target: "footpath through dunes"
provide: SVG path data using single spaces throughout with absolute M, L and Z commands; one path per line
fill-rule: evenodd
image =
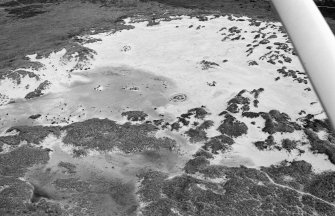
M 77 37 L 79 43 L 89 51 L 83 59 L 75 55 L 69 57 L 66 49 L 51 54 L 47 57 L 27 56 L 42 67 L 29 69 L 40 78 L 27 74 L 19 83 L 10 84 L 10 94 L 21 100 L 1 106 L 0 167 L 0 214 L 33 215 L 193 215 L 334 215 L 334 171 L 335 167 L 334 134 L 303 70 L 288 37 L 280 23 L 239 16 L 199 15 L 193 16 L 175 16 L 151 19 L 140 15 L 124 18 L 123 25 L 130 27 L 121 31 Z M 38 81 L 33 91 L 25 86 L 31 81 Z M 11 83 L 11 78 L 6 78 L 6 83 Z M 27 95 L 38 95 L 32 99 Z M 39 86 L 47 80 L 47 85 Z

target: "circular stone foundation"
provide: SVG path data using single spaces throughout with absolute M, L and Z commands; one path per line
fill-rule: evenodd
M 187 100 L 187 95 L 182 93 L 180 93 L 172 95 L 169 99 L 169 101 L 176 102 L 183 102 Z

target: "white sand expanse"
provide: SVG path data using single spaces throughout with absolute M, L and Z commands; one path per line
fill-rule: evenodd
M 298 114 L 302 109 L 308 114 L 320 114 L 320 118 L 326 117 L 314 92 L 304 90 L 313 87 L 309 84 L 298 83 L 291 77 L 284 77 L 276 71 L 283 67 L 304 72 L 297 56 L 276 47 L 275 42 L 286 43 L 289 50 L 293 49 L 287 37 L 280 29 L 281 23 L 261 22 L 259 26 L 250 25 L 253 21 L 247 17 L 219 17 L 209 16 L 207 21 L 199 21 L 199 19 L 181 15 L 170 21 L 162 21 L 157 25 L 147 27 L 147 22 L 136 22 L 136 19 L 125 19 L 126 24 L 133 25 L 134 29 L 119 31 L 113 34 L 103 33 L 90 36 L 101 41 L 83 45 L 97 52 L 92 61 L 84 63 L 91 69 L 83 71 L 79 69 L 70 72 L 79 61 L 74 55 L 71 59 L 65 58 L 66 49 L 37 60 L 35 55 L 29 56 L 32 61 L 41 62 L 44 66 L 37 71 L 29 69 L 39 75 L 40 81 L 26 77 L 19 86 L 9 79 L 0 80 L 0 93 L 16 100 L 18 102 L 0 107 L 2 132 L 12 125 L 23 124 L 33 125 L 40 124 L 48 125 L 52 123 L 62 125 L 95 117 L 113 119 L 121 123 L 126 120 L 120 116 L 121 112 L 129 110 L 142 110 L 149 114 L 149 120 L 155 119 L 162 113 L 166 121 L 174 121 L 176 117 L 190 109 L 204 105 L 212 115 L 208 117 L 215 124 L 208 132 L 209 137 L 219 135 L 216 130 L 223 118 L 217 115 L 225 110 L 228 101 L 242 90 L 265 89 L 260 95 L 258 108 L 251 106 L 251 111 L 260 112 L 267 112 L 274 109 L 287 113 L 293 121 L 302 116 Z M 210 163 L 237 166 L 241 164 L 251 167 L 269 166 L 286 159 L 290 161 L 303 159 L 312 164 L 315 171 L 335 170 L 335 166 L 331 164 L 325 155 L 312 154 L 308 148 L 304 145 L 305 153 L 281 151 L 259 151 L 252 142 L 263 140 L 268 136 L 257 127 L 264 127 L 264 121 L 247 119 L 236 113 L 236 118 L 246 123 L 249 129 L 248 134 L 236 139 L 231 152 L 225 155 L 219 154 Z M 24 100 L 24 96 L 38 86 L 42 80 L 49 80 L 51 84 L 42 97 L 30 100 Z M 275 140 L 279 142 L 285 138 L 302 141 L 307 139 L 302 133 L 275 135 Z M 180 148 L 187 155 L 192 155 L 203 143 L 198 143 Z M 170 102 L 169 98 L 178 92 L 187 95 L 187 100 L 183 102 Z M 30 114 L 42 113 L 42 118 L 35 120 L 26 119 Z M 179 132 L 159 132 L 159 136 L 183 133 L 187 129 L 183 129 Z M 274 64 L 267 62 L 272 54 L 278 56 Z M 252 53 L 248 55 L 249 44 L 256 45 Z M 232 33 L 228 30 L 234 26 L 241 31 Z M 207 68 L 203 61 L 216 63 Z M 258 43 L 264 39 L 268 40 L 267 44 Z M 248 65 L 252 61 L 256 61 L 258 65 Z M 291 62 L 284 61 L 284 57 L 289 57 Z M 251 125 L 250 121 L 256 121 L 256 125 Z M 275 82 L 276 77 L 281 78 Z M 239 36 L 237 40 L 231 40 Z

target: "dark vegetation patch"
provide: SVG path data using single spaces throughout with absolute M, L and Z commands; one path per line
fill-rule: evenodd
M 160 23 L 160 22 L 154 19 L 150 19 L 152 20 L 149 20 L 147 26 L 153 26 L 161 24 Z
M 202 69 L 203 70 L 207 70 L 211 68 L 214 68 L 220 65 L 218 64 L 217 63 L 205 60 L 203 60 L 200 62 Z
M 255 66 L 259 64 L 254 60 L 251 60 L 249 61 L 248 62 L 248 66 Z
M 83 157 L 87 156 L 88 153 L 87 150 L 83 149 L 73 149 L 73 157 L 80 158 L 78 157 Z
M 241 36 L 242 29 L 238 28 L 237 26 L 233 26 L 228 29 L 228 33 L 230 33 L 221 40 L 221 41 L 225 41 L 229 39 L 231 41 L 241 40 L 242 34 Z M 229 20 L 233 21 L 234 19 L 230 14 L 228 17 Z M 225 33 L 222 35 L 226 35 Z M 246 38 L 242 38 L 242 40 L 244 39 Z
M 128 117 L 127 118 L 127 120 L 134 121 L 144 121 L 148 116 L 147 114 L 142 111 L 126 111 L 128 112 L 124 112 L 120 115 Z
M 335 172 L 326 172 L 321 174 L 313 176 L 312 180 L 309 181 L 304 190 L 322 199 L 333 203 L 335 200 Z
M 76 166 L 74 164 L 67 162 L 65 162 L 62 161 L 58 163 L 58 167 L 63 168 L 64 168 L 65 172 L 70 173 L 68 174 L 72 174 L 76 173 Z
M 23 200 L 29 200 L 31 191 L 31 187 L 24 182 L 16 178 L 10 177 L 0 176 L 0 187 L 3 188 L 0 193 L 0 214 L 3 215 L 14 215 L 15 212 L 20 213 L 24 213 L 22 211 L 25 207 Z
M 267 44 L 271 42 L 267 39 L 263 39 L 258 43 L 261 44 Z
M 205 120 L 204 122 L 197 127 L 197 129 L 202 130 L 206 130 L 213 126 L 214 124 L 215 123 L 211 120 Z
M 82 181 L 78 179 L 74 178 L 68 178 L 66 179 L 58 179 L 53 182 L 53 183 L 57 189 L 62 190 L 64 190 L 68 192 L 82 192 L 90 190 L 90 185 L 88 182 Z
M 295 149 L 297 148 L 297 141 L 288 139 L 284 139 L 283 141 L 282 139 L 282 144 L 281 144 L 282 146 L 281 147 L 289 152 L 290 152 Z
M 244 90 L 241 90 L 236 96 L 230 100 L 229 100 L 227 104 L 228 104 L 227 111 L 229 111 L 233 113 L 237 113 L 241 110 L 240 109 L 244 111 L 249 111 L 250 107 L 249 108 L 250 103 L 250 99 L 248 97 L 244 97 L 243 94 L 248 91 Z
M 191 121 L 187 120 L 187 118 L 180 117 L 176 117 L 178 118 L 178 123 L 180 123 L 184 126 L 188 126 L 190 122 Z
M 237 28 L 239 27 L 234 26 L 232 27 L 231 27 L 227 30 L 231 33 L 237 33 L 238 34 L 242 32 L 242 29 Z
M 162 156 L 161 152 L 153 150 L 149 150 L 141 152 L 141 154 L 145 159 L 146 161 L 150 161 L 152 163 L 160 162 L 162 160 L 163 154 Z
M 0 145 L 6 144 L 14 146 L 20 144 L 21 141 L 26 141 L 29 143 L 40 144 L 50 133 L 60 137 L 61 131 L 67 131 L 66 135 L 62 141 L 66 144 L 70 144 L 76 147 L 73 152 L 76 157 L 86 156 L 88 149 L 94 149 L 103 151 L 107 151 L 116 148 L 127 153 L 153 149 L 156 150 L 162 148 L 172 150 L 176 146 L 176 142 L 174 140 L 167 138 L 156 138 L 151 134 L 159 129 L 150 123 L 144 123 L 136 125 L 131 125 L 129 122 L 122 125 L 117 124 L 113 121 L 106 119 L 90 119 L 83 122 L 74 123 L 64 127 L 40 126 L 16 126 L 9 129 L 6 131 L 9 132 L 15 131 L 19 133 L 11 136 L 4 136 L 0 137 Z
M 61 127 L 37 126 L 15 126 L 10 128 L 6 131 L 7 133 L 15 131 L 19 133 L 18 134 L 13 136 L 6 136 L 0 137 L 0 143 L 3 142 L 10 145 L 17 145 L 22 141 L 26 141 L 29 143 L 39 144 L 50 134 L 52 134 L 56 136 L 60 136 L 61 131 Z M 7 141 L 10 140 L 10 142 Z
M 258 99 L 258 98 L 260 94 L 261 93 L 265 90 L 262 88 L 258 88 L 260 89 L 253 89 L 250 93 L 255 96 L 253 97 L 256 99 Z
M 188 161 L 185 165 L 184 169 L 186 173 L 190 174 L 194 174 L 200 170 L 206 167 L 210 164 L 209 160 L 207 160 L 207 158 L 203 156 L 198 156 Z
M 77 64 L 74 66 L 75 67 L 68 72 L 72 72 L 74 70 L 85 70 L 90 69 L 84 64 L 95 57 L 93 56 L 97 54 L 93 49 L 81 46 L 77 44 L 77 46 L 72 46 L 71 49 L 68 49 L 67 52 L 64 57 L 68 59 L 72 59 L 72 55 L 76 55 L 78 60 Z M 69 33 L 71 34 L 67 36 L 69 37 L 73 37 L 77 34 L 73 33 Z M 73 36 L 70 35 L 73 34 Z M 87 40 L 86 43 L 88 43 Z
M 272 135 L 268 136 L 264 141 L 258 141 L 253 144 L 260 150 L 273 150 L 274 148 L 278 148 L 278 147 L 274 141 L 274 139 Z
M 0 4 L 0 6 L 5 7 L 16 7 L 22 5 L 27 5 L 40 3 L 40 4 L 57 3 L 64 1 L 66 0 L 4 0 L 3 3 Z
M 233 103 L 229 105 L 226 110 L 232 113 L 238 113 L 240 111 L 238 105 L 235 103 Z
M 265 125 L 262 131 L 267 133 L 272 134 L 279 132 L 286 132 L 291 133 L 295 131 L 293 130 L 299 130 L 302 128 L 295 122 L 289 120 L 291 120 L 289 116 L 285 113 L 282 113 L 277 110 L 272 110 L 268 112 L 270 113 L 262 113 L 261 115 L 264 120 L 265 118 Z
M 313 195 L 329 202 L 335 202 L 335 172 L 331 171 L 318 174 L 313 172 L 312 165 L 304 161 L 294 161 L 290 162 L 284 161 L 278 165 L 273 165 L 269 167 L 263 167 L 261 170 L 265 171 L 275 182 L 279 184 L 288 186 L 307 193 L 313 194 Z M 311 198 L 309 197 L 303 197 L 303 202 L 311 206 Z M 320 211 L 323 204 L 319 203 L 320 206 L 318 208 Z M 326 206 L 325 210 L 329 208 Z M 315 202 L 313 202 L 315 206 Z
M 242 115 L 243 117 L 252 118 L 258 118 L 260 115 L 260 113 L 252 112 L 243 112 Z
M 276 33 L 270 36 L 269 37 L 267 33 L 263 32 L 264 29 L 269 28 L 276 29 L 283 34 L 284 34 L 284 37 L 288 37 L 286 32 L 282 26 L 279 27 L 275 25 L 268 23 L 266 23 L 264 27 L 259 28 L 258 31 L 253 31 L 250 33 L 255 33 L 254 40 L 252 43 L 247 45 L 248 50 L 246 50 L 247 56 L 250 56 L 254 51 L 257 47 L 261 46 L 266 47 L 269 51 L 260 57 L 259 56 L 259 60 L 262 60 L 274 65 L 278 64 L 291 63 L 293 59 L 288 56 L 289 55 L 296 55 L 296 54 L 294 50 L 295 49 L 288 45 L 292 42 L 287 38 L 284 43 L 277 42 L 277 41 L 272 44 L 269 44 L 277 37 Z M 250 21 L 252 22 L 248 25 L 253 25 L 254 23 L 258 23 L 257 22 Z M 250 60 L 249 62 L 249 66 L 252 65 Z
M 22 19 L 33 17 L 47 12 L 48 11 L 44 9 L 43 5 L 28 5 L 24 6 L 14 7 L 9 8 L 5 8 L 5 10 L 9 15 L 10 17 L 14 17 Z
M 199 171 L 200 175 L 201 173 L 205 179 L 217 178 L 221 178 L 225 176 L 227 172 L 227 168 L 228 169 L 230 168 L 220 165 L 211 165 L 206 167 L 205 167 L 200 170 Z M 222 179 L 222 183 L 226 182 L 224 180 L 226 179 Z
M 14 176 L 19 177 L 24 175 L 28 168 L 36 164 L 46 163 L 49 159 L 49 150 L 47 149 L 42 149 L 25 145 L 20 147 L 19 147 L 8 153 L 4 154 L 0 154 L 0 174 L 3 176 Z
M 201 107 L 191 109 L 187 112 L 188 113 L 180 116 L 183 117 L 187 118 L 187 116 L 195 115 L 193 116 L 198 119 L 203 119 L 208 115 L 209 115 L 211 114 L 207 112 L 205 106 L 201 106 Z
M 331 123 L 329 119 L 325 119 L 321 120 L 321 119 L 314 118 L 314 115 L 310 114 L 309 114 L 300 120 L 304 123 L 303 124 L 304 128 L 313 130 L 315 132 L 325 131 L 329 133 L 329 135 L 335 136 L 334 134 L 335 134 L 333 129 L 331 125 Z M 303 112 L 302 113 L 303 115 Z
M 211 87 L 217 86 L 215 85 L 217 84 L 216 81 L 211 81 L 213 82 L 207 82 L 207 85 Z
M 33 188 L 25 182 L 18 179 L 19 178 L 12 177 L 0 176 L 0 187 L 4 188 L 0 193 L 0 215 L 61 215 L 62 211 L 59 204 L 49 202 L 43 199 L 36 203 L 29 202 Z
M 314 173 L 312 169 L 312 165 L 302 160 L 303 161 L 291 161 L 293 162 L 283 161 L 277 165 L 272 165 L 269 167 L 262 167 L 261 170 L 265 171 L 275 182 L 282 185 L 286 185 L 296 189 L 299 190 L 303 191 L 305 187 L 306 184 L 311 181 L 311 180 L 314 175 Z
M 178 131 L 179 131 L 179 130 L 181 127 L 179 123 L 180 122 L 175 122 L 171 124 L 171 131 L 175 131 L 173 130 Z
M 94 43 L 100 41 L 102 41 L 102 39 L 90 37 L 83 38 L 81 37 L 74 36 L 73 41 L 77 42 L 81 44 L 82 44 L 86 43 L 84 44 Z M 83 49 L 86 48 L 86 53 L 96 54 L 97 53 L 93 50 L 86 47 L 83 47 Z M 128 47 L 130 46 L 124 46 L 123 49 L 130 50 L 128 49 L 132 49 Z M 79 55 L 79 58 L 81 58 L 81 55 Z M 81 53 L 83 52 L 78 52 Z
M 190 140 L 190 142 L 194 143 L 204 141 L 208 139 L 207 134 L 205 130 L 206 130 L 213 126 L 214 122 L 210 120 L 207 120 L 198 126 L 194 128 L 190 128 L 189 130 L 184 133 L 189 136 Z
M 195 168 L 190 170 L 191 174 L 195 171 L 203 173 L 206 177 L 206 181 L 189 175 L 183 175 L 170 178 L 162 178 L 160 174 L 150 175 L 151 178 L 157 176 L 157 180 L 150 179 L 150 182 L 154 182 L 151 190 L 151 184 L 145 183 L 147 191 L 152 191 L 152 193 L 141 194 L 143 201 L 147 195 L 149 200 L 153 200 L 147 205 L 140 210 L 144 215 L 175 215 L 176 210 L 180 215 L 285 215 L 304 214 L 308 215 L 314 213 L 321 215 L 332 215 L 335 211 L 334 207 L 311 196 L 301 194 L 294 190 L 289 188 L 279 187 L 271 183 L 266 175 L 261 171 L 244 167 L 238 167 L 232 168 L 221 166 L 213 166 L 207 165 L 206 160 L 200 157 L 199 161 L 196 159 L 186 165 L 189 168 Z M 222 183 L 217 183 L 211 182 L 211 178 L 222 178 Z M 154 200 L 151 194 L 159 194 L 154 196 Z
M 294 70 L 288 69 L 284 66 L 282 68 L 278 69 L 277 68 L 277 72 L 283 76 L 284 77 L 289 77 L 293 79 L 293 80 L 298 82 L 299 83 L 304 84 L 308 84 L 308 78 L 306 74 L 305 73 L 298 70 Z M 286 43 L 285 45 L 287 46 Z
M 309 114 L 304 117 L 299 119 L 303 124 L 303 128 L 304 126 L 306 132 L 306 130 L 310 130 L 314 132 L 318 132 L 323 131 L 327 133 L 327 137 L 325 137 L 326 141 L 330 141 L 324 143 L 331 144 L 329 143 L 334 144 L 335 142 L 335 132 L 333 128 L 329 119 L 325 119 L 321 120 L 313 117 L 315 116 L 311 114 Z
M 221 111 L 223 112 L 219 113 L 219 116 L 223 116 L 224 115 L 229 114 L 228 111 L 224 110 L 226 111 Z
M 335 164 L 335 145 L 329 141 L 327 140 L 321 140 L 316 133 L 309 129 L 306 129 L 304 130 L 305 134 L 306 134 L 311 146 L 310 150 L 314 152 L 314 153 L 325 154 L 327 155 L 329 160 L 334 164 Z
M 35 114 L 33 115 L 32 115 L 27 118 L 32 119 L 34 120 L 37 119 L 41 117 L 41 114 Z
M 158 171 L 153 171 L 149 170 L 151 171 L 144 171 L 140 173 L 137 177 L 141 180 L 141 184 L 139 188 L 137 193 L 139 196 L 141 201 L 144 202 L 152 202 L 157 200 L 161 198 L 162 192 L 162 188 L 164 180 L 168 177 L 168 175 Z
M 123 182 L 119 180 L 115 180 L 103 179 L 104 180 L 97 181 L 97 185 L 96 186 L 95 185 L 93 190 L 89 190 L 93 192 L 99 197 L 100 194 L 104 194 L 107 195 L 112 198 L 115 203 L 119 206 L 121 213 L 120 215 L 134 215 L 135 212 L 137 208 L 137 203 L 135 195 L 135 187 L 132 183 L 124 182 Z M 102 211 L 100 210 L 105 211 L 104 209 L 99 210 L 99 203 L 91 203 L 93 204 L 91 208 L 97 211 L 97 212 Z M 85 203 L 82 203 L 81 208 L 85 207 Z
M 164 120 L 162 119 L 158 119 L 160 120 L 153 120 L 153 122 L 155 126 L 159 126 L 163 124 L 164 122 Z
M 231 138 L 225 135 L 218 135 L 220 136 L 211 137 L 209 141 L 206 142 L 202 148 L 207 151 L 211 151 L 214 154 L 218 154 L 219 152 L 224 153 L 229 150 L 230 150 L 232 144 L 234 144 L 234 140 Z
M 115 148 L 119 149 L 126 153 L 135 152 L 139 152 L 144 150 L 157 149 L 163 148 L 172 150 L 176 144 L 174 140 L 167 138 L 156 138 L 148 133 L 150 133 L 159 130 L 154 125 L 148 124 L 131 125 L 129 122 L 122 125 L 118 125 L 113 121 L 106 119 L 90 119 L 83 122 L 74 123 L 63 128 L 67 133 L 63 140 L 64 143 L 69 144 L 86 149 L 93 149 L 105 151 L 111 150 Z
M 0 136 L 0 146 L 4 145 L 5 144 L 12 146 L 16 146 L 20 144 L 21 140 L 21 138 L 19 136 L 15 135 L 13 136 Z
M 222 13 L 241 15 L 245 15 L 255 17 L 267 19 L 276 20 L 276 16 L 273 12 L 269 3 L 259 0 L 214 0 L 209 2 L 205 0 L 153 0 L 160 3 L 170 5 L 174 7 L 177 7 L 191 9 L 209 11 L 213 10 Z M 150 0 L 139 0 L 143 2 L 148 2 L 152 0 Z M 238 19 L 238 21 L 243 21 L 243 19 Z
M 198 20 L 202 22 L 210 20 L 209 19 L 209 18 L 203 15 L 197 15 L 196 17 Z
M 250 108 L 251 100 L 249 97 L 244 96 L 244 94 L 249 93 L 251 98 L 255 99 L 253 101 L 253 103 L 254 107 L 258 107 L 258 100 L 257 100 L 259 96 L 264 90 L 263 88 L 258 88 L 260 89 L 253 89 L 252 91 L 242 90 L 235 96 L 230 100 L 228 101 L 226 110 L 232 113 L 240 113 L 238 112 L 242 111 L 242 115 L 248 117 L 249 114 L 251 118 L 253 114 L 254 116 L 255 114 L 255 113 L 249 112 Z M 221 115 L 224 114 L 223 112 L 219 114 Z
M 171 131 L 177 131 L 184 126 L 189 126 L 191 122 L 190 121 L 190 120 L 192 116 L 197 119 L 202 120 L 204 120 L 210 113 L 207 112 L 205 106 L 200 106 L 202 107 L 199 107 L 188 110 L 188 112 L 180 115 L 181 116 L 177 117 L 178 120 L 170 125 L 171 124 L 167 123 L 164 123 L 166 124 L 162 126 L 163 129 L 169 125 L 171 129 Z M 213 126 L 213 122 L 209 120 L 205 120 L 199 127 L 199 122 L 193 122 L 192 126 L 194 127 L 190 129 L 186 132 L 189 136 L 194 138 L 194 142 L 198 142 L 202 140 L 207 139 L 206 134 L 204 130 L 206 130 Z M 162 121 L 157 121 L 153 123 L 156 125 L 161 125 L 163 122 L 163 119 Z
M 8 78 L 9 79 L 10 79 L 17 84 L 21 84 L 22 78 L 25 78 L 27 76 L 30 78 L 35 78 L 37 82 L 38 81 L 40 80 L 39 76 L 32 72 L 23 70 L 18 70 L 14 71 L 9 71 L 2 73 L 0 73 L 0 80 Z
M 184 133 L 190 138 L 190 142 L 193 143 L 204 141 L 208 139 L 206 131 L 202 130 L 198 128 L 195 129 L 191 128 L 189 130 Z
M 62 200 L 65 204 L 72 206 L 63 210 L 68 214 L 82 215 L 85 208 L 84 215 L 108 215 L 111 206 L 106 206 L 106 201 L 113 204 L 113 212 L 117 215 L 134 215 L 137 208 L 137 203 L 135 196 L 134 185 L 130 183 L 124 183 L 117 179 L 107 179 L 101 176 L 92 176 L 88 181 L 75 178 L 60 178 L 52 182 L 52 183 L 60 194 L 66 198 Z
M 142 213 L 143 215 L 152 216 L 157 216 L 172 215 L 176 215 L 169 206 L 175 206 L 177 203 L 169 199 L 161 198 L 151 203 L 143 209 L 142 208 Z
M 226 113 L 225 118 L 222 123 L 218 128 L 217 130 L 221 132 L 224 135 L 226 135 L 233 138 L 236 137 L 242 136 L 243 134 L 247 134 L 248 128 L 246 124 L 237 120 L 236 118 L 229 114 L 227 114 Z
M 51 83 L 47 80 L 46 80 L 40 84 L 33 92 L 28 93 L 25 97 L 25 99 L 30 99 L 42 96 L 43 95 L 44 95 L 43 91 L 46 90 Z
M 214 158 L 212 154 L 209 152 L 203 149 L 199 149 L 193 156 L 196 157 L 200 157 L 198 156 L 204 157 L 208 159 Z

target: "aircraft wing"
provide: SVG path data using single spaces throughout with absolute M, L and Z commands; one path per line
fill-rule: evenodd
M 273 5 L 276 9 L 289 35 L 298 54 L 302 64 L 309 77 L 316 92 L 334 128 L 335 128 L 335 38 L 331 30 L 318 9 L 313 0 L 271 0 Z

